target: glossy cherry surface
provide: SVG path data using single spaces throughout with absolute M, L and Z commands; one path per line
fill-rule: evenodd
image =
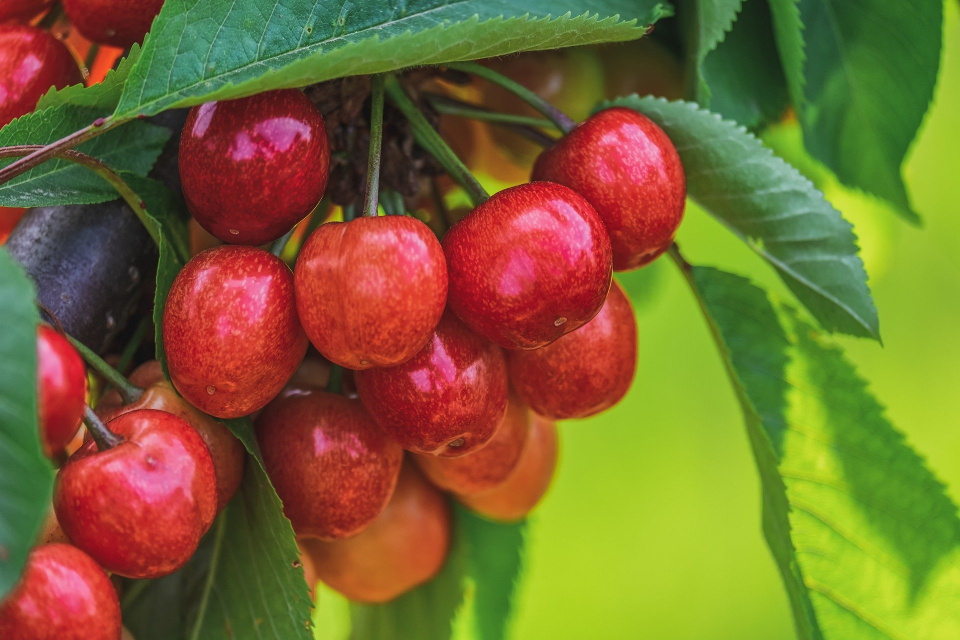
M 601 220 L 588 202 L 565 186 L 536 181 L 498 192 L 451 228 L 442 241 L 449 268 L 448 306 L 473 330 L 506 348 L 533 349 L 541 347 L 584 324 L 600 310 L 610 285 L 612 269 L 610 242 Z
M 627 393 L 635 375 L 637 363 L 637 327 L 632 306 L 620 287 L 615 282 L 603 307 L 595 318 L 579 329 L 542 349 L 528 352 L 509 352 L 508 357 L 508 368 L 512 384 L 519 395 L 536 413 L 555 420 L 592 416 L 614 405 Z
M 528 438 L 532 414 L 527 406 L 515 395 L 510 394 L 507 411 L 494 437 L 482 447 L 465 455 L 453 458 L 416 454 L 413 458 L 431 482 L 442 489 L 459 494 L 473 494 L 482 493 L 493 489 L 505 481 L 516 466 Z
M 163 375 L 160 363 L 155 360 L 142 364 L 129 375 L 129 382 L 144 389 L 143 395 L 131 404 L 123 405 L 118 392 L 114 389 L 109 390 L 98 402 L 96 412 L 105 422 L 125 413 L 142 409 L 153 409 L 170 413 L 183 419 L 193 427 L 203 440 L 210 454 L 215 469 L 218 499 L 218 512 L 224 508 L 237 490 L 242 480 L 245 465 L 246 451 L 243 445 L 223 423 L 198 410 L 181 397 Z
M 360 399 L 383 429 L 406 449 L 419 453 L 447 456 L 463 455 L 482 446 L 493 437 L 505 413 L 507 402 L 507 382 L 505 361 L 501 349 L 491 342 L 472 332 L 452 314 L 447 311 L 424 349 L 404 364 L 389 368 L 367 369 L 356 373 L 356 383 Z
M 383 513 L 366 529 L 354 537 L 330 542 L 315 540 L 300 540 L 301 547 L 309 557 L 317 576 L 326 584 L 350 599 L 359 602 L 377 603 L 389 601 L 429 580 L 440 571 L 448 554 L 451 538 L 451 515 L 448 500 L 424 479 L 414 466 L 408 463 L 401 470 L 395 493 Z
M 290 89 L 267 92 L 235 100 L 208 103 L 192 108 L 184 125 L 179 152 L 179 166 L 184 199 L 197 222 L 215 236 L 227 243 L 258 245 L 278 239 L 314 209 L 323 195 L 329 172 L 330 150 L 323 116 L 301 91 Z
M 37 342 L 38 358 L 37 362 L 39 423 L 44 451 L 48 456 L 59 454 L 75 436 L 80 426 L 84 411 L 87 382 L 85 366 L 77 351 L 64 336 L 48 325 L 38 325 Z
M 163 334 L 170 376 L 176 388 L 189 402 L 202 411 L 221 418 L 245 416 L 261 408 L 277 395 L 304 357 L 308 342 L 297 317 L 291 271 L 280 259 L 265 251 L 252 247 L 222 246 L 199 253 L 180 271 L 170 289 L 164 313 Z
M 87 553 L 106 570 L 131 578 L 151 579 L 170 574 L 188 561 L 216 515 L 217 491 L 215 471 L 211 457 L 202 439 L 186 421 L 169 413 L 146 409 L 121 415 L 107 424 L 108 428 L 125 439 L 122 443 L 105 451 L 98 451 L 93 440 L 87 443 L 67 461 L 58 474 L 54 492 L 54 507 L 62 529 L 72 543 Z
M 121 613 L 117 594 L 110 580 L 97 563 L 81 550 L 66 544 L 50 544 L 37 547 L 30 554 L 19 582 L 0 603 L 0 638 L 7 640 L 121 640 Z
M 627 108 L 610 108 L 591 116 L 538 158 L 533 171 L 533 179 L 551 181 L 566 185 L 584 196 L 598 212 L 609 234 L 613 249 L 613 268 L 619 271 L 637 268 L 652 261 L 669 247 L 683 218 L 686 190 L 685 175 L 677 149 L 661 128 L 647 117 Z
M 505 481 L 492 490 L 482 494 L 458 496 L 461 502 L 474 511 L 492 520 L 508 522 L 518 521 L 526 517 L 543 498 L 550 486 L 556 467 L 558 451 L 558 435 L 555 423 L 541 416 L 534 416 L 531 425 L 530 433 L 515 469 Z
M 62 5 L 72 25 L 76 27 L 84 37 L 93 42 L 124 48 L 128 48 L 135 43 L 141 43 L 163 5 L 163 0 L 62 0 Z
M 0 128 L 14 119 L 33 111 L 39 99 L 52 87 L 61 88 L 82 82 L 82 76 L 77 62 L 64 44 L 49 33 L 41 29 L 25 25 L 6 24 L 0 26 Z
M 11 22 L 27 22 L 47 9 L 53 4 L 53 0 L 3 0 L 0 3 L 0 23 Z
M 424 347 L 443 314 L 447 295 L 447 266 L 441 245 L 425 223 L 408 216 L 361 217 L 347 223 L 333 222 L 322 225 L 308 238 L 299 255 L 295 271 L 295 289 L 299 317 L 310 340 L 321 354 L 336 364 L 353 369 L 393 366 L 409 360 Z
M 256 428 L 266 470 L 284 506 L 284 511 L 299 536 L 310 536 L 326 539 L 335 539 L 354 535 L 369 525 L 383 510 L 394 491 L 403 456 L 401 448 L 380 429 L 357 400 L 317 390 L 279 398 L 268 406 L 257 418 Z

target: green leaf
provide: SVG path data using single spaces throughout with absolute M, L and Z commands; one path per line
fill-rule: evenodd
M 37 397 L 37 325 L 39 321 L 33 285 L 5 249 L 0 248 L 0 304 L 3 320 L 0 335 L 0 464 L 0 599 L 18 582 L 28 554 L 47 512 L 53 484 L 53 468 L 42 452 L 39 435 Z
M 0 206 L 23 207 L 51 206 L 65 204 L 91 204 L 115 199 L 118 195 L 110 184 L 85 167 L 62 159 L 52 159 L 0 186 Z M 140 121 L 136 121 L 97 137 L 79 146 L 77 150 L 100 159 L 113 169 L 143 176 L 149 172 L 171 134 L 169 129 Z M 50 143 L 87 126 L 103 114 L 100 110 L 90 107 L 60 106 L 32 113 L 12 122 L 0 131 L 0 146 Z M 0 167 L 11 164 L 14 158 L 0 160 Z
M 121 119 L 154 114 L 168 108 L 243 96 L 271 89 L 296 87 L 344 76 L 382 72 L 413 66 L 481 58 L 514 52 L 640 38 L 647 26 L 669 12 L 666 3 L 652 0 L 540 0 L 518 3 L 507 0 L 420 0 L 413 2 L 378 0 L 362 3 L 304 2 L 300 0 L 239 0 L 233 3 L 216 0 L 167 0 L 145 43 L 140 59 L 132 70 L 116 112 Z
M 832 0 L 801 0 L 799 5 L 805 43 L 805 102 L 800 114 L 805 143 L 811 154 L 832 169 L 843 184 L 859 188 L 897 206 L 907 220 L 918 224 L 919 218 L 912 208 L 901 176 L 901 166 L 933 96 L 940 60 L 943 14 L 942 2 L 891 2 L 887 0 L 861 0 L 855 3 Z
M 709 53 L 716 49 L 734 25 L 743 0 L 682 0 L 678 3 L 678 19 L 681 26 L 681 33 L 688 62 L 688 66 L 693 72 L 687 80 L 695 83 L 693 93 L 702 104 L 710 105 L 711 91 L 704 78 L 702 66 Z
M 60 89 L 53 88 L 39 100 L 37 107 L 38 111 L 53 107 L 68 105 L 96 108 L 99 116 L 106 116 L 113 112 L 119 101 L 124 85 L 131 69 L 139 58 L 140 50 L 139 44 L 134 44 L 125 58 L 123 58 L 117 68 L 109 70 L 102 81 L 89 87 L 80 84 Z
M 742 128 L 692 104 L 636 96 L 617 100 L 601 106 L 618 105 L 636 109 L 656 121 L 672 139 L 680 154 L 687 178 L 688 195 L 719 219 L 776 269 L 784 282 L 826 330 L 879 339 L 879 323 L 852 227 L 809 181 Z
M 800 11 L 797 0 L 768 0 L 773 22 L 775 39 L 779 52 L 783 70 L 792 104 L 800 111 L 804 105 L 804 98 L 803 93 L 805 56 Z
M 710 268 L 695 267 L 686 272 L 712 330 L 742 407 L 763 488 L 764 530 L 790 597 L 800 639 L 898 638 L 960 638 L 960 519 L 944 488 L 886 418 L 882 407 L 868 391 L 867 385 L 841 351 L 788 306 L 774 305 L 763 291 L 742 278 Z

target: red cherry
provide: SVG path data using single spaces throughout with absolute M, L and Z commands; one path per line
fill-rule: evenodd
M 330 150 L 323 116 L 301 91 L 291 89 L 266 92 L 237 100 L 206 103 L 191 109 L 182 132 L 179 153 L 179 165 L 183 194 L 189 209 L 199 224 L 219 239 L 229 243 L 257 245 L 276 240 L 312 211 L 323 196 L 329 173 Z
M 46 31 L 30 26 L 9 24 L 0 26 L 0 128 L 15 119 L 33 111 L 39 99 L 52 87 L 61 88 L 82 82 L 82 77 L 77 62 L 64 44 Z
M 300 540 L 300 545 L 318 577 L 327 585 L 356 602 L 379 603 L 389 601 L 429 580 L 438 573 L 446 560 L 451 538 L 451 515 L 448 500 L 426 481 L 413 465 L 407 463 L 401 470 L 395 493 L 383 513 L 366 529 L 354 537 L 330 542 L 311 539 Z
M 414 459 L 431 482 L 442 489 L 459 494 L 477 494 L 492 490 L 506 480 L 516 466 L 528 437 L 532 415 L 528 407 L 515 395 L 510 394 L 506 414 L 494 437 L 482 447 L 468 454 L 454 458 L 415 454 Z
M 599 217 L 587 201 L 566 187 L 546 182 L 536 182 L 515 187 L 497 193 L 450 229 L 442 243 L 449 266 L 449 306 L 471 329 L 506 348 L 533 349 L 544 346 L 584 324 L 600 310 L 611 282 L 611 252 L 609 240 Z
M 92 440 L 69 458 L 58 474 L 54 492 L 54 506 L 59 523 L 69 539 L 107 570 L 130 578 L 151 579 L 172 573 L 188 561 L 216 515 L 217 493 L 215 469 L 209 452 L 200 436 L 185 420 L 166 412 L 146 409 L 120 415 L 106 425 L 125 440 L 107 451 L 99 451 Z
M 49 8 L 52 4 L 54 0 L 3 0 L 0 4 L 0 23 L 9 22 L 27 22 Z
M 394 366 L 410 359 L 424 347 L 443 314 L 447 292 L 447 268 L 442 248 L 429 228 L 419 220 L 405 216 L 361 217 L 346 223 L 333 222 L 322 225 L 308 238 L 300 253 L 295 270 L 295 285 L 298 313 L 311 342 L 330 361 L 352 369 Z
M 620 287 L 615 282 L 600 313 L 586 325 L 540 350 L 524 352 L 509 352 L 508 367 L 511 381 L 518 394 L 538 414 L 557 420 L 592 416 L 616 404 L 627 392 L 633 380 L 637 362 L 637 328 L 632 306 Z
M 50 544 L 37 547 L 29 555 L 22 575 L 17 585 L 0 603 L 0 638 L 7 640 L 121 640 L 121 612 L 117 594 L 110 580 L 97 563 L 81 550 L 66 544 Z
M 278 394 L 305 355 L 308 342 L 296 315 L 292 272 L 280 259 L 265 251 L 253 247 L 221 246 L 199 253 L 181 270 L 170 289 L 164 313 L 163 335 L 170 377 L 177 390 L 194 406 L 216 417 L 231 418 L 247 415 L 263 407 Z
M 403 458 L 402 449 L 378 427 L 358 401 L 318 390 L 277 399 L 260 414 L 256 424 L 258 440 L 267 472 L 284 506 L 284 511 L 298 535 L 334 539 L 355 535 L 369 525 L 384 509 L 393 493 Z
M 85 366 L 78 353 L 65 337 L 47 325 L 38 325 L 37 356 L 39 422 L 44 451 L 49 456 L 59 454 L 75 436 L 80 426 L 84 412 L 87 381 Z
M 473 333 L 448 311 L 442 318 L 433 335 L 425 347 L 409 361 L 395 367 L 362 370 L 356 373 L 355 379 L 360 399 L 383 429 L 406 449 L 419 453 L 447 456 L 460 456 L 480 447 L 493 437 L 506 411 L 507 397 L 506 367 L 502 351 L 493 343 Z
M 574 189 L 593 205 L 607 229 L 612 244 L 614 269 L 620 271 L 638 268 L 652 261 L 669 247 L 683 218 L 686 190 L 684 169 L 675 147 L 662 129 L 645 116 L 626 108 L 611 108 L 591 116 L 553 146 L 542 153 L 534 166 L 533 179 L 554 181 Z
M 163 0 L 61 0 L 64 10 L 71 22 L 87 40 L 122 48 L 128 48 L 135 43 L 141 43 L 163 5 Z

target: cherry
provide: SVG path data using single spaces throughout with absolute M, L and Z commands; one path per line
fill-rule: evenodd
M 509 398 L 507 410 L 502 422 L 493 438 L 481 448 L 462 456 L 453 458 L 415 454 L 414 459 L 431 482 L 442 489 L 459 494 L 478 494 L 491 490 L 505 481 L 517 464 L 528 437 L 532 415 L 527 406 L 512 393 Z
M 663 130 L 646 117 L 628 108 L 610 108 L 591 116 L 538 158 L 533 171 L 533 179 L 557 182 L 576 190 L 595 207 L 609 233 L 613 249 L 613 267 L 618 271 L 634 269 L 649 263 L 669 247 L 682 220 L 686 193 L 685 175 L 678 152 Z
M 199 224 L 219 239 L 229 243 L 259 245 L 279 238 L 313 210 L 323 195 L 329 174 L 330 148 L 322 115 L 301 91 L 290 89 L 266 92 L 241 99 L 208 103 L 192 108 L 183 127 L 179 152 L 179 165 L 183 194 L 189 209 Z
M 81 550 L 66 544 L 50 544 L 37 547 L 29 554 L 23 573 L 17 585 L 0 603 L 0 638 L 7 640 L 121 640 L 121 614 L 119 600 L 111 581 L 97 563 Z
M 587 201 L 567 187 L 546 182 L 533 182 L 498 192 L 451 228 L 442 241 L 449 268 L 448 305 L 471 329 L 506 348 L 519 349 L 540 348 L 583 325 L 600 310 L 611 283 L 611 256 L 610 241 L 599 217 Z
M 9 24 L 0 26 L 0 128 L 13 120 L 34 110 L 40 98 L 52 87 L 61 88 L 82 82 L 82 76 L 77 62 L 64 44 L 46 31 L 31 26 Z
M 32 19 L 48 9 L 54 0 L 3 0 L 0 4 L 0 23 L 9 22 L 26 22 Z
M 376 425 L 358 400 L 320 391 L 279 398 L 265 408 L 256 421 L 257 436 L 266 470 L 284 506 L 284 511 L 298 535 L 332 539 L 354 535 L 364 529 L 382 512 L 394 490 L 403 457 L 402 449 Z
M 551 419 L 583 418 L 594 415 L 616 404 L 627 392 L 633 380 L 637 362 L 637 327 L 632 306 L 618 284 L 614 284 L 600 313 L 586 325 L 540 350 L 523 352 L 509 352 L 508 357 L 508 368 L 512 384 L 522 399 L 537 413 Z
M 85 38 L 93 42 L 129 49 L 134 43 L 141 43 L 163 5 L 163 0 L 62 0 L 63 9 L 72 23 Z
M 48 325 L 39 325 L 37 332 L 38 359 L 37 364 L 39 423 L 43 448 L 47 456 L 54 456 L 63 451 L 77 433 L 84 413 L 87 380 L 85 366 L 78 353 L 66 338 Z
M 334 363 L 353 369 L 394 366 L 409 360 L 423 348 L 443 314 L 447 293 L 447 269 L 442 247 L 425 223 L 407 216 L 360 217 L 347 223 L 332 222 L 320 226 L 307 240 L 300 253 L 295 270 L 295 287 L 298 313 L 307 335 L 320 353 Z
M 395 367 L 362 370 L 356 373 L 355 379 L 360 399 L 383 429 L 406 449 L 419 453 L 446 456 L 459 456 L 481 447 L 493 437 L 506 411 L 507 397 L 507 378 L 503 353 L 495 344 L 473 333 L 448 311 L 443 316 L 433 335 L 425 347 L 409 361 Z
M 105 422 L 123 414 L 143 409 L 153 409 L 170 413 L 188 422 L 202 438 L 210 454 L 215 469 L 218 499 L 217 512 L 222 511 L 240 486 L 244 471 L 246 449 L 225 425 L 193 407 L 177 393 L 163 375 L 160 363 L 156 360 L 143 363 L 129 375 L 130 382 L 145 389 L 143 395 L 131 404 L 123 405 L 118 392 L 113 388 L 101 398 L 96 407 L 96 412 Z
M 513 522 L 521 520 L 528 515 L 544 496 L 549 487 L 555 471 L 558 451 L 557 429 L 554 422 L 540 416 L 534 415 L 526 445 L 514 470 L 507 479 L 493 490 L 477 495 L 462 495 L 457 497 L 461 502 L 472 510 L 492 520 L 507 522 Z
M 312 539 L 300 540 L 301 547 L 309 558 L 316 574 L 324 583 L 354 601 L 372 603 L 386 602 L 430 580 L 442 568 L 449 550 L 451 538 L 451 517 L 449 504 L 443 495 L 428 483 L 412 464 L 407 463 L 401 470 L 395 493 L 383 513 L 366 529 L 355 537 L 329 542 Z
M 280 259 L 265 251 L 252 247 L 222 246 L 202 252 L 189 261 L 176 277 L 170 289 L 164 313 L 163 335 L 170 377 L 177 390 L 193 405 L 206 413 L 223 419 L 244 416 L 265 406 L 281 389 L 294 372 L 306 352 L 307 340 L 296 314 L 292 272 Z
M 69 539 L 107 570 L 130 578 L 151 579 L 172 573 L 188 561 L 216 515 L 217 493 L 215 469 L 209 452 L 197 432 L 183 419 L 162 411 L 144 409 L 126 413 L 110 421 L 106 426 L 125 440 L 113 448 L 100 452 L 93 441 L 87 442 L 59 471 L 54 491 L 54 506 L 60 525 Z

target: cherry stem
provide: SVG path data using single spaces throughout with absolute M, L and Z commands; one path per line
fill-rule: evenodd
M 114 447 L 122 443 L 124 439 L 110 430 L 100 419 L 88 405 L 86 405 L 83 421 L 96 444 L 99 451 L 105 451 Z
M 338 394 L 342 394 L 342 387 L 343 369 L 340 365 L 332 364 L 330 374 L 325 390 L 327 393 Z
M 405 215 L 405 208 L 402 196 L 395 190 L 388 189 L 381 192 L 380 197 L 380 201 L 386 215 Z
M 466 192 L 475 206 L 487 200 L 490 196 L 469 170 L 448 145 L 406 94 L 395 77 L 390 74 L 385 81 L 386 91 L 394 105 L 401 111 L 410 123 L 418 143 L 433 156 Z
M 125 404 L 130 404 L 140 398 L 145 390 L 131 383 L 115 369 L 82 343 L 71 336 L 64 334 L 80 354 L 87 364 L 118 390 Z
M 384 84 L 382 76 L 374 74 L 371 78 L 372 88 L 372 97 L 369 150 L 364 208 L 363 215 L 373 217 L 378 216 L 378 206 L 383 128 L 384 98 Z
M 451 226 L 450 214 L 443 195 L 435 178 L 430 180 L 431 185 L 430 193 L 432 201 L 436 210 L 436 216 L 439 223 L 440 231 L 439 236 L 442 236 Z
M 84 61 L 84 66 L 86 71 L 86 75 L 89 76 L 91 70 L 100 50 L 100 45 L 96 43 L 91 43 L 91 44 Z
M 434 108 L 440 113 L 460 117 L 485 121 L 497 124 L 557 129 L 558 127 L 549 119 L 495 111 L 479 105 L 438 94 L 425 94 Z
M 557 128 L 565 134 L 573 130 L 576 125 L 575 121 L 535 93 L 511 79 L 489 68 L 473 62 L 461 62 L 444 65 L 448 68 L 471 74 L 482 78 L 505 89 L 520 98 L 555 124 Z
M 151 321 L 151 319 L 148 315 L 144 315 L 140 320 L 133 334 L 121 354 L 116 370 L 121 373 L 127 370 L 145 337 Z

